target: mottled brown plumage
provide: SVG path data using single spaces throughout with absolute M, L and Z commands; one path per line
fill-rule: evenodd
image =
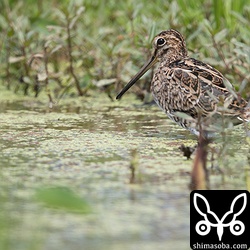
M 234 124 L 238 124 L 244 120 L 248 119 L 249 112 L 247 106 L 247 102 L 235 93 L 233 86 L 229 82 L 218 70 L 207 64 L 192 58 L 189 58 L 183 36 L 177 31 L 172 29 L 167 31 L 163 31 L 154 38 L 153 43 L 154 50 L 151 58 L 123 89 L 118 95 L 116 99 L 120 99 L 125 92 L 150 68 L 159 61 L 159 65 L 154 74 L 151 84 L 151 90 L 155 101 L 169 117 L 183 127 L 188 129 L 197 134 L 200 128 L 207 131 L 214 130 L 216 123 L 222 121 L 225 125 L 224 118 L 226 117 Z

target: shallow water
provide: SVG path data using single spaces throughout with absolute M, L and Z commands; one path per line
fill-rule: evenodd
M 6 94 L 6 90 L 2 90 L 0 113 L 1 134 L 0 141 L 0 176 L 1 180 L 0 205 L 0 249 L 65 250 L 134 249 L 156 250 L 161 249 L 189 249 L 189 185 L 192 160 L 186 160 L 178 149 L 181 144 L 193 146 L 196 144 L 196 137 L 174 124 L 155 106 L 144 106 L 129 95 L 120 102 L 112 102 L 104 95 L 61 101 L 50 110 L 45 102 L 27 98 L 20 98 Z M 216 160 L 221 172 L 216 169 L 210 171 L 210 189 L 246 189 L 247 185 L 246 177 L 247 157 L 249 149 L 245 143 L 245 133 L 243 127 L 237 127 L 228 137 L 224 157 Z M 72 191 L 78 198 L 89 205 L 91 213 L 83 213 L 52 207 L 36 198 L 37 190 L 51 187 L 67 188 Z M 129 183 L 131 173 L 130 168 L 133 150 L 137 151 L 139 161 L 135 184 Z M 219 139 L 214 146 L 220 148 L 222 144 Z

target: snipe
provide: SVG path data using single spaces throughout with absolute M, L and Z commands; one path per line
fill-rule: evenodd
M 155 101 L 164 112 L 174 121 L 183 127 L 188 129 L 197 135 L 201 129 L 207 131 L 214 130 L 215 125 L 218 121 L 224 123 L 224 117 L 233 124 L 239 124 L 244 121 L 248 121 L 250 115 L 249 108 L 246 101 L 235 93 L 233 86 L 230 83 L 220 72 L 209 65 L 188 56 L 186 45 L 183 36 L 176 30 L 171 29 L 160 33 L 153 39 L 153 53 L 150 59 L 131 80 L 121 91 L 115 99 L 120 99 L 127 90 L 135 83 L 154 65 L 159 61 L 159 65 L 154 74 L 151 84 L 151 91 Z

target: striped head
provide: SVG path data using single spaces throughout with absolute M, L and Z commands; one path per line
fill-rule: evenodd
M 164 31 L 163 31 L 156 36 L 155 37 L 153 41 L 153 42 L 155 57 L 160 61 L 164 60 L 167 63 L 171 63 L 172 61 L 187 57 L 187 51 L 185 41 L 183 37 L 178 31 L 171 29 L 170 30 Z
M 146 62 L 142 68 L 140 70 L 131 80 L 121 91 L 117 96 L 116 99 L 120 99 L 126 91 L 140 79 L 149 69 L 159 61 L 163 63 L 166 65 L 176 60 L 178 60 L 186 57 L 187 55 L 187 51 L 185 42 L 183 37 L 178 31 L 171 29 L 170 30 L 164 31 L 163 31 L 154 37 L 153 42 L 153 47 L 154 49 L 151 57 L 148 62 Z

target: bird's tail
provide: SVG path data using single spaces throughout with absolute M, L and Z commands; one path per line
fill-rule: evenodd
M 243 109 L 242 113 L 239 118 L 241 120 L 244 122 L 250 122 L 250 101 L 247 106 Z

